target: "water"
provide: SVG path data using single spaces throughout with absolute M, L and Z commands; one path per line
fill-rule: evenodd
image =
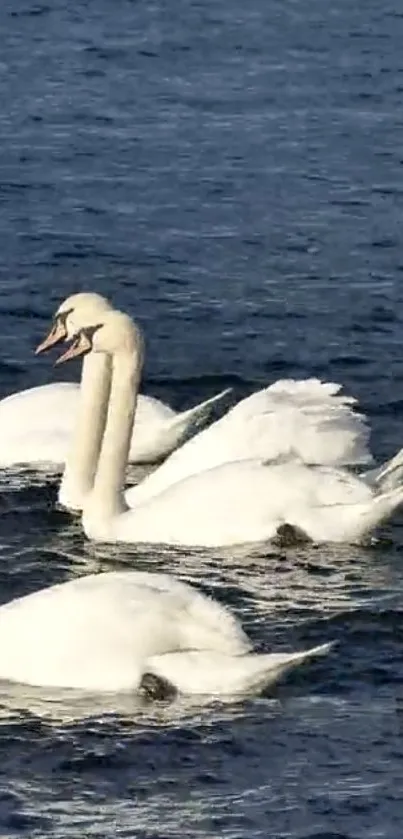
M 133 1 L 2 0 L 0 14 L 0 395 L 66 375 L 77 376 L 77 370 L 54 370 L 49 358 L 34 359 L 32 351 L 59 300 L 79 289 L 99 290 L 135 315 L 147 331 L 148 355 L 144 389 L 182 408 L 231 384 L 238 396 L 279 377 L 314 374 L 339 381 L 360 399 L 373 427 L 372 448 L 379 459 L 402 445 L 402 238 L 403 174 L 402 165 L 403 15 L 398 2 L 297 0 Z M 260 648 L 297 647 L 336 637 L 340 645 L 328 658 L 294 674 L 273 694 L 235 705 L 180 703 L 156 707 L 126 699 L 43 698 L 40 692 L 2 689 L 0 695 L 0 831 L 3 836 L 243 837 L 283 839 L 401 839 L 403 573 L 401 516 L 374 546 L 272 551 L 193 552 L 102 549 L 84 542 L 79 524 L 55 509 L 56 477 L 3 474 L 0 499 L 1 601 L 89 570 L 124 567 L 164 570 L 194 582 L 232 606 Z

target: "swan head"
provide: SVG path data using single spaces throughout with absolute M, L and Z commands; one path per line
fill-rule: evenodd
M 35 354 L 39 354 L 49 349 L 62 341 L 68 340 L 75 336 L 81 328 L 92 324 L 97 317 L 101 314 L 112 309 L 111 305 L 108 300 L 98 293 L 82 292 L 70 296 L 63 301 L 58 308 L 54 316 L 50 330 L 47 337 L 36 347 Z
M 56 364 L 62 363 L 78 356 L 84 356 L 90 352 L 107 354 L 113 357 L 124 355 L 135 356 L 142 360 L 144 352 L 144 345 L 142 333 L 140 329 L 127 314 L 117 310 L 109 310 L 104 312 L 99 312 L 98 316 L 93 319 L 91 324 L 83 325 L 78 329 L 68 350 L 57 359 Z

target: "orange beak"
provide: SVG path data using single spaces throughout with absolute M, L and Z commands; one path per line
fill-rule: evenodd
M 49 349 L 64 340 L 67 336 L 67 331 L 64 324 L 61 320 L 57 319 L 46 338 L 36 347 L 35 352 L 35 356 Z
M 92 345 L 85 332 L 80 332 L 76 338 L 62 355 L 57 358 L 55 364 L 58 365 L 79 356 L 84 355 L 91 351 Z

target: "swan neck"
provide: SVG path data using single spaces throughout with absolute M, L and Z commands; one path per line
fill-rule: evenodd
M 123 494 L 138 395 L 142 366 L 142 360 L 135 354 L 121 352 L 115 354 L 112 359 L 112 381 L 104 436 L 100 453 L 93 491 L 91 495 L 91 505 L 96 507 L 98 515 L 106 518 L 119 513 L 127 509 Z
M 90 353 L 83 361 L 78 410 L 70 446 L 66 460 L 59 496 L 60 500 L 71 508 L 81 509 L 84 496 L 89 493 L 93 486 L 106 420 L 106 413 L 111 384 L 111 358 L 105 354 Z

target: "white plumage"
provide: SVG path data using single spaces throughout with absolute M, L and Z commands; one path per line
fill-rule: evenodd
M 236 620 L 225 607 L 203 595 L 190 586 L 168 575 L 129 571 L 91 575 L 52 586 L 0 606 L 0 679 L 51 688 L 73 688 L 88 691 L 133 691 L 138 689 L 143 675 L 149 673 L 168 679 L 176 689 L 184 693 L 230 695 L 254 691 L 275 681 L 290 668 L 313 656 L 326 653 L 331 645 L 327 644 L 298 653 L 253 654 L 251 643 Z

